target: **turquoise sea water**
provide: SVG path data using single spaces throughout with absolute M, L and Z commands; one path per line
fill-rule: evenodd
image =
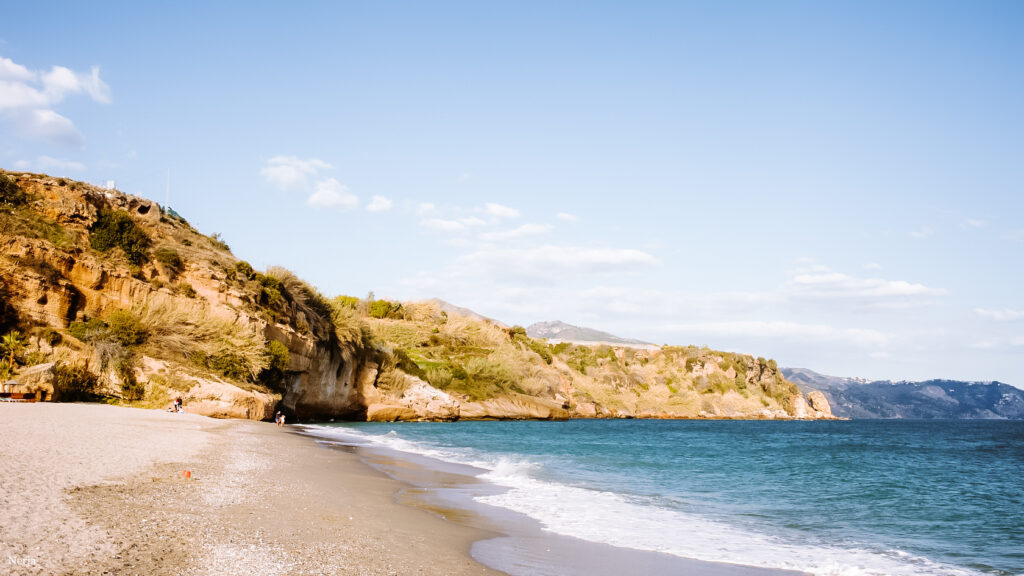
M 587 540 L 705 560 L 803 570 L 819 575 L 984 574 L 1024 574 L 1024 422 L 982 421 L 859 421 L 837 422 L 578 420 L 563 422 L 366 423 L 316 426 L 315 433 L 479 467 L 481 478 L 507 488 L 503 492 L 479 497 L 477 501 L 529 515 L 550 531 Z

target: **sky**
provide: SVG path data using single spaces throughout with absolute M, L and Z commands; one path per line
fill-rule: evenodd
M 558 319 L 660 344 L 702 345 L 777 359 L 780 365 L 864 378 L 998 380 L 1024 388 L 1024 5 L 1017 1 L 778 2 L 256 2 L 98 3 L 10 2 L 0 23 L 0 166 L 101 183 L 172 206 L 203 233 L 220 233 L 238 256 L 258 267 L 285 265 L 329 296 L 344 294 L 406 300 L 437 297 L 513 325 Z

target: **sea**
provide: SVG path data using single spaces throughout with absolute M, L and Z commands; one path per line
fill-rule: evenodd
M 531 518 L 543 532 L 621 548 L 656 552 L 690 559 L 805 572 L 813 575 L 858 576 L 1024 574 L 1024 421 L 918 421 L 894 420 L 810 421 L 572 420 L 556 422 L 522 421 L 476 421 L 445 423 L 336 423 L 305 426 L 306 432 L 327 440 L 444 466 L 458 465 L 492 489 L 469 491 L 475 506 Z

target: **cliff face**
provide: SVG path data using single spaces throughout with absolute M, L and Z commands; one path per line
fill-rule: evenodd
M 83 184 L 39 175 L 7 173 L 29 199 L 24 205 L 4 207 L 0 214 L 0 323 L 5 331 L 17 328 L 31 335 L 29 348 L 45 358 L 98 373 L 101 393 L 122 397 L 124 379 L 134 377 L 152 403 L 183 397 L 186 410 L 214 416 L 268 419 L 278 407 L 301 417 L 345 414 L 360 410 L 355 383 L 364 371 L 363 352 L 355 346 L 344 346 L 335 339 L 330 321 L 312 312 L 285 291 L 272 310 L 259 305 L 254 294 L 237 277 L 238 261 L 220 241 L 204 236 L 154 202 Z M 153 343 L 130 351 L 134 359 L 131 377 L 104 366 L 97 349 L 105 343 L 84 342 L 70 333 L 71 324 L 104 318 L 117 311 L 151 312 L 157 309 L 179 311 L 178 317 L 168 320 L 187 338 L 201 332 L 204 317 L 219 320 L 219 329 L 261 347 L 274 340 L 288 348 L 288 363 L 277 383 L 263 384 L 223 373 Z M 89 238 L 102 212 L 123 211 L 150 239 L 150 257 L 135 266 L 118 247 L 103 253 L 91 247 Z M 60 343 L 52 346 L 39 337 L 46 328 L 57 332 Z M 164 262 L 152 255 L 158 250 L 173 252 L 180 261 Z M 211 353 L 232 352 L 230 345 L 219 351 L 212 342 Z M 211 341 L 226 334 L 206 334 Z
M 463 418 L 537 419 L 642 417 L 661 418 L 830 418 L 831 412 L 824 396 L 805 396 L 779 373 L 773 361 L 694 347 L 643 348 L 548 342 L 440 302 L 399 303 L 339 297 L 329 301 L 285 269 L 271 269 L 262 274 L 236 258 L 218 237 L 201 235 L 177 214 L 148 200 L 48 176 L 0 172 L 0 178 L 9 178 L 25 195 L 0 201 L 0 332 L 17 329 L 29 336 L 17 375 L 4 387 L 6 393 L 98 394 L 138 405 L 161 408 L 180 396 L 187 411 L 220 417 L 269 419 L 277 409 L 301 419 L 334 417 L 379 420 L 453 420 Z

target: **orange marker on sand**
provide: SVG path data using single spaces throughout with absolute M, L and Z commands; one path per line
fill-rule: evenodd
M 189 470 L 185 470 L 182 472 L 182 476 L 185 478 L 191 478 L 191 471 Z

